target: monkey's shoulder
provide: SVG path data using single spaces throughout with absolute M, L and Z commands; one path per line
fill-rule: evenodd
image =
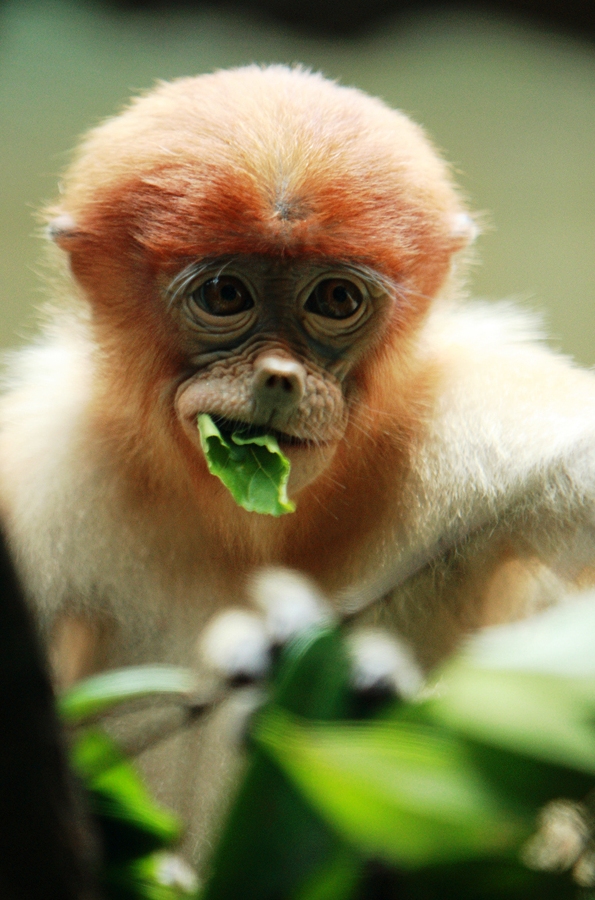
M 429 320 L 419 343 L 427 364 L 435 369 L 435 393 L 419 448 L 421 454 L 441 456 L 460 471 L 464 480 L 468 480 L 474 468 L 476 481 L 504 478 L 507 482 L 526 479 L 534 469 L 580 449 L 595 440 L 595 375 L 552 350 L 544 342 L 538 319 L 507 304 L 478 304 L 438 311 Z
M 507 305 L 471 304 L 459 307 L 446 307 L 433 312 L 419 338 L 420 365 L 431 373 L 429 394 L 421 425 L 410 441 L 407 475 L 398 482 L 398 494 L 386 503 L 387 515 L 378 525 L 372 564 L 364 578 L 355 577 L 343 596 L 348 603 L 372 602 L 388 590 L 407 583 L 414 573 L 429 570 L 429 584 L 451 559 L 474 558 L 497 546 L 548 560 L 560 550 L 563 556 L 576 556 L 574 545 L 582 542 L 589 557 L 595 559 L 595 546 L 590 535 L 595 517 L 595 376 L 549 349 L 541 339 L 535 320 Z

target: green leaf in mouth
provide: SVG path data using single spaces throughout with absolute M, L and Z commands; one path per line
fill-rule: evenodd
M 228 489 L 238 504 L 248 511 L 277 516 L 295 511 L 295 504 L 287 497 L 287 485 L 290 469 L 290 462 L 280 449 L 275 437 L 267 434 L 255 435 L 234 431 L 229 439 L 222 434 L 210 415 L 200 414 L 197 421 L 202 446 L 210 472 L 221 480 Z

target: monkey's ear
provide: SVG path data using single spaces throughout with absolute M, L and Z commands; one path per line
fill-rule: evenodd
M 82 236 L 82 232 L 79 230 L 75 220 L 69 213 L 63 213 L 50 220 L 47 226 L 47 236 L 62 249 L 68 251 L 74 247 L 76 240 Z
M 468 212 L 461 212 L 452 216 L 451 221 L 451 235 L 457 245 L 457 249 L 462 249 L 472 244 L 479 234 L 480 230 L 478 224 Z

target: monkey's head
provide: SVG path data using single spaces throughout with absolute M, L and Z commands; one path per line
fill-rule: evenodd
M 64 181 L 60 207 L 51 211 L 50 234 L 69 255 L 71 272 L 90 310 L 93 333 L 100 350 L 98 395 L 104 396 L 104 415 L 137 420 L 138 430 L 172 434 L 199 471 L 205 470 L 196 425 L 198 413 L 209 412 L 224 431 L 242 423 L 274 433 L 292 462 L 292 494 L 325 471 L 344 438 L 356 408 L 390 393 L 396 371 L 406 365 L 414 336 L 428 308 L 448 278 L 453 254 L 467 243 L 471 226 L 444 166 L 420 130 L 403 115 L 356 90 L 342 87 L 298 69 L 254 66 L 163 84 L 88 135 Z

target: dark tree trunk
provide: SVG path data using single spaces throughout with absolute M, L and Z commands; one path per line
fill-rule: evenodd
M 43 655 L 4 541 L 0 534 L 0 899 L 5 900 L 96 900 L 98 895 L 94 885 L 93 845 L 78 788 L 68 768 L 61 730 L 54 708 L 54 698 Z

